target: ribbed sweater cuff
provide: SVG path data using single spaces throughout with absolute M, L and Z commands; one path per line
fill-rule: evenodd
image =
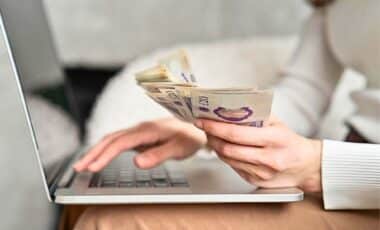
M 323 140 L 322 165 L 322 184 L 324 205 L 325 209 L 373 209 L 380 208 L 380 145 L 368 144 L 362 144 L 342 142 L 337 141 Z

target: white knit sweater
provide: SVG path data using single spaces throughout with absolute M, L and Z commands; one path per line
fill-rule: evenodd
M 380 144 L 380 0 L 338 0 L 326 8 L 322 9 L 317 9 L 306 24 L 301 38 L 301 42 L 288 68 L 284 70 L 284 78 L 275 88 L 274 113 L 300 134 L 312 136 L 316 131 L 322 116 L 328 107 L 333 93 L 342 73 L 345 68 L 352 68 L 366 77 L 367 85 L 365 89 L 353 93 L 351 97 L 356 106 L 356 113 L 346 121 L 369 141 Z M 361 209 L 380 208 L 380 145 L 358 144 L 324 140 L 323 145 L 322 176 L 323 198 L 326 209 Z
M 380 79 L 380 0 L 338 0 L 326 9 L 316 10 L 306 25 L 302 35 L 300 44 L 291 62 L 283 73 L 283 81 L 275 88 L 274 113 L 300 134 L 314 136 L 329 105 L 337 83 L 344 68 L 354 69 L 367 77 L 368 84 L 366 89 L 353 93 L 352 98 L 357 106 L 357 112 L 347 121 L 372 142 L 380 143 L 379 131 L 380 127 L 380 95 L 379 91 Z M 325 209 L 363 209 L 380 207 L 380 147 L 376 145 L 367 145 L 353 144 L 324 140 L 322 174 Z M 201 86 L 228 87 L 232 84 L 247 85 L 258 84 L 276 72 L 272 67 L 267 69 L 273 72 L 262 71 L 264 66 L 277 66 L 287 58 L 288 49 L 293 49 L 289 42 L 270 41 L 253 39 L 246 41 L 221 42 L 213 44 L 182 46 L 188 50 L 194 71 Z M 124 127 L 129 127 L 142 121 L 169 115 L 166 111 L 149 99 L 135 83 L 133 73 L 153 64 L 157 58 L 166 55 L 170 50 L 164 50 L 140 59 L 130 65 L 117 77 L 110 82 L 99 99 L 88 123 L 87 143 L 96 143 L 103 135 Z

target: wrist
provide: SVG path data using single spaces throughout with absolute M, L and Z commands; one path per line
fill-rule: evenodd
M 306 192 L 319 192 L 322 190 L 321 175 L 321 169 L 322 147 L 322 142 L 323 141 L 319 140 L 308 139 L 310 152 L 309 150 L 309 158 L 306 171 L 308 172 L 306 174 L 307 176 L 302 183 L 301 188 Z

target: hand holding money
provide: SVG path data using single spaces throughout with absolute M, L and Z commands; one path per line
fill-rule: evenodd
M 184 50 L 180 50 L 175 53 L 158 61 L 158 65 L 136 73 L 136 80 L 141 87 L 145 90 L 147 95 L 170 112 L 176 117 L 187 122 L 193 122 L 199 118 L 205 118 L 225 122 L 258 127 L 262 127 L 268 119 L 270 114 L 273 95 L 271 91 L 265 90 L 258 90 L 254 87 L 250 88 L 202 88 L 197 86 L 196 81 L 191 69 L 187 55 Z

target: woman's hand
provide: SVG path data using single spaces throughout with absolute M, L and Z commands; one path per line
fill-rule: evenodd
M 208 120 L 201 119 L 196 122 L 197 127 L 203 130 L 207 133 L 208 141 L 208 145 L 215 150 L 220 158 L 229 165 L 242 177 L 247 181 L 260 187 L 268 188 L 291 187 L 297 186 L 308 192 L 314 192 L 321 191 L 321 178 L 320 174 L 321 166 L 321 141 L 308 139 L 298 135 L 291 130 L 278 120 L 272 119 L 266 127 L 260 128 L 236 125 Z
M 80 172 L 86 170 L 94 172 L 101 170 L 117 156 L 121 153 L 127 150 L 134 149 L 140 150 L 140 154 L 136 155 L 134 159 L 136 165 L 141 168 L 150 168 L 155 166 L 170 158 L 175 159 L 183 159 L 193 154 L 206 143 L 206 136 L 202 131 L 191 125 L 173 118 L 167 118 L 143 123 L 131 128 L 115 132 L 105 137 L 96 145 L 80 160 L 74 166 L 75 170 Z

